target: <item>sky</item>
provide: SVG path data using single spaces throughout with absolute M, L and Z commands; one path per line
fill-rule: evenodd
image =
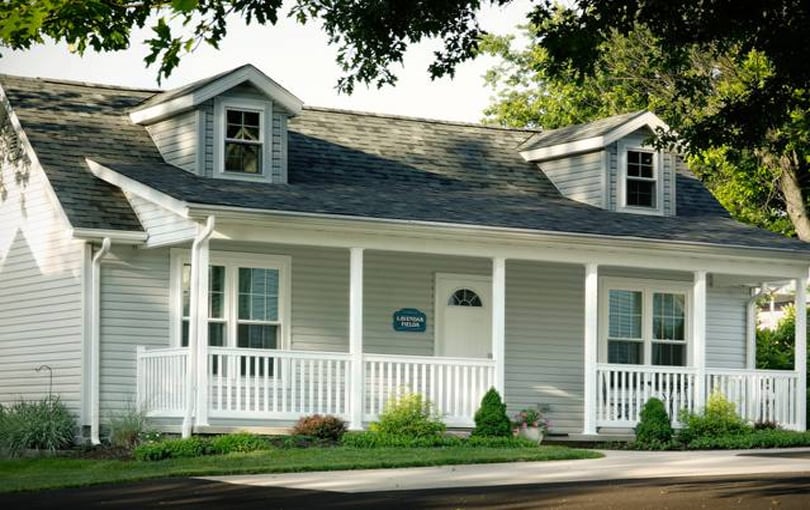
M 483 83 L 483 74 L 496 62 L 492 58 L 482 57 L 458 66 L 455 77 L 431 81 L 427 69 L 438 43 L 430 40 L 410 48 L 405 57 L 403 67 L 396 70 L 400 81 L 394 86 L 380 89 L 357 86 L 351 96 L 337 94 L 335 85 L 341 73 L 335 61 L 336 47 L 328 45 L 326 36 L 317 24 L 300 25 L 292 19 L 282 18 L 276 26 L 246 26 L 239 18 L 229 20 L 228 33 L 219 51 L 202 44 L 193 54 L 182 57 L 180 66 L 159 87 L 168 89 L 248 63 L 254 65 L 298 97 L 307 105 L 478 123 L 494 92 Z M 49 43 L 24 51 L 3 51 L 0 60 L 0 73 L 52 78 L 135 87 L 158 88 L 156 66 L 147 69 L 143 59 L 148 52 L 142 41 L 150 37 L 150 30 L 144 29 L 133 33 L 131 49 L 121 52 L 98 54 L 89 51 L 82 57 L 69 52 L 66 45 Z M 530 0 L 517 0 L 503 8 L 488 6 L 482 10 L 479 19 L 484 29 L 496 33 L 517 33 L 516 25 L 523 23 L 531 4 Z

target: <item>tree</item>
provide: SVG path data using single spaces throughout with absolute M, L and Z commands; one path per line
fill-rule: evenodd
M 552 128 L 625 112 L 644 109 L 656 111 L 679 135 L 693 133 L 727 104 L 756 86 L 773 73 L 772 66 L 761 52 L 754 50 L 742 54 L 737 46 L 723 53 L 707 51 L 695 46 L 686 51 L 678 65 L 673 65 L 651 29 L 640 25 L 625 35 L 616 30 L 597 47 L 598 59 L 591 63 L 587 75 L 572 65 L 559 68 L 547 48 L 535 41 L 548 31 L 548 26 L 530 25 L 527 29 L 529 44 L 521 49 L 512 48 L 514 37 L 486 36 L 480 50 L 500 57 L 501 63 L 487 73 L 485 79 L 498 93 L 498 97 L 485 112 L 486 120 L 507 125 Z M 738 145 L 730 141 L 709 143 L 687 139 L 689 164 L 707 184 L 722 204 L 739 220 L 761 226 L 783 234 L 792 234 L 798 230 L 786 212 L 786 189 L 780 179 L 783 170 L 762 156 L 773 148 L 769 139 L 750 140 L 748 145 Z M 799 129 L 781 131 L 796 150 L 806 155 L 808 146 Z M 806 172 L 806 163 L 800 163 L 795 170 Z M 552 18 L 547 25 L 558 23 L 558 18 Z M 676 141 L 664 135 L 663 142 Z
M 444 48 L 437 52 L 429 70 L 432 76 L 452 75 L 455 65 L 474 56 L 482 32 L 475 14 L 482 0 L 367 0 L 360 2 L 349 0 L 296 0 L 286 13 L 280 0 L 6 0 L 0 8 L 0 44 L 15 49 L 26 49 L 49 38 L 68 43 L 76 52 L 124 50 L 130 45 L 131 29 L 151 23 L 154 37 L 146 41 L 151 51 L 146 60 L 148 65 L 159 61 L 158 79 L 168 76 L 179 65 L 182 55 L 204 42 L 216 48 L 226 35 L 228 16 L 239 16 L 249 24 L 274 25 L 282 15 L 292 16 L 302 23 L 319 20 L 331 43 L 338 45 L 338 62 L 346 74 L 338 82 L 339 89 L 350 93 L 357 82 L 377 85 L 392 84 L 397 80 L 391 65 L 401 63 L 408 45 L 429 37 L 439 37 Z M 503 4 L 510 0 L 491 0 L 486 3 Z

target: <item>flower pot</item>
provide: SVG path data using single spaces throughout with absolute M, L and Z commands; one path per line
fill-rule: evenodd
M 523 427 L 519 429 L 519 436 L 530 440 L 539 444 L 542 442 L 544 435 L 543 430 L 538 427 Z

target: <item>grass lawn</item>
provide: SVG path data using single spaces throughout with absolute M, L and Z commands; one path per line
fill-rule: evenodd
M 275 449 L 248 453 L 164 460 L 155 462 L 128 460 L 97 460 L 57 457 L 0 460 L 0 492 L 22 491 L 130 481 L 161 477 L 267 473 L 423 466 L 524 461 L 541 461 L 595 458 L 603 456 L 596 452 L 556 446 L 541 446 L 534 448 L 481 448 L 459 447 L 435 448 L 359 448 L 339 447 L 327 448 Z

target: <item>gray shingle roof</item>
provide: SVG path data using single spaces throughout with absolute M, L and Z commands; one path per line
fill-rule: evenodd
M 74 226 L 133 230 L 140 227 L 122 192 L 90 175 L 82 158 L 87 157 L 176 198 L 191 203 L 311 213 L 505 227 L 560 232 L 810 251 L 810 245 L 735 222 L 692 174 L 678 174 L 677 217 L 657 217 L 610 212 L 563 198 L 541 171 L 521 158 L 516 148 L 534 133 L 529 131 L 312 108 L 306 108 L 289 123 L 288 185 L 268 184 L 198 177 L 162 161 L 144 128 L 132 124 L 125 114 L 132 106 L 150 97 L 155 92 L 111 89 L 106 87 L 0 76 L 1 82 Z
M 518 149 L 522 151 L 525 151 L 583 140 L 604 135 L 610 132 L 629 121 L 646 113 L 645 110 L 612 116 L 587 123 L 568 126 L 562 128 L 544 131 L 536 134 L 524 142 Z

